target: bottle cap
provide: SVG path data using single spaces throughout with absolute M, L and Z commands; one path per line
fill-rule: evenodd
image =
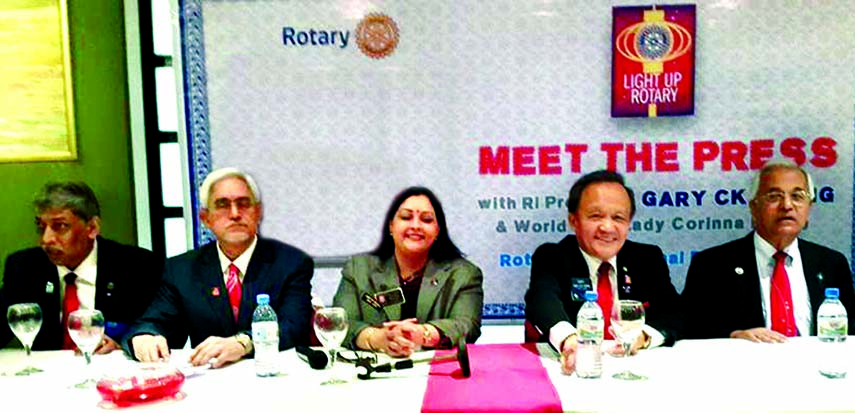
M 589 290 L 585 292 L 585 297 L 586 301 L 596 301 L 598 298 L 598 292 Z
M 258 305 L 265 305 L 269 304 L 270 300 L 268 294 L 258 294 L 256 298 L 256 301 Z
M 827 298 L 831 298 L 835 299 L 839 298 L 839 289 L 837 288 L 830 287 L 825 289 L 825 297 Z

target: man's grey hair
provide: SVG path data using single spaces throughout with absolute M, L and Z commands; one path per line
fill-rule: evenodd
M 248 174 L 234 167 L 225 167 L 213 171 L 208 174 L 200 187 L 199 194 L 200 205 L 204 208 L 208 208 L 208 204 L 212 189 L 214 185 L 224 179 L 234 177 L 243 180 L 248 186 L 253 197 L 253 203 L 261 203 L 261 194 L 259 189 L 253 178 Z
M 88 185 L 82 182 L 52 182 L 45 185 L 36 195 L 34 199 L 33 204 L 38 215 L 52 209 L 68 209 L 75 215 L 87 222 L 91 219 L 96 217 L 100 217 L 100 206 L 94 193 Z
M 753 178 L 751 184 L 749 191 L 752 200 L 757 199 L 761 178 L 766 175 L 777 169 L 787 169 L 801 172 L 805 177 L 807 184 L 807 188 L 806 189 L 809 195 L 809 199 L 813 202 L 815 198 L 815 190 L 813 181 L 811 175 L 803 168 L 797 165 L 795 162 L 788 158 L 777 158 L 769 161 L 763 166 Z

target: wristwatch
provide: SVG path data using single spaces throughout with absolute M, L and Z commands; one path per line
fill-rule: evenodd
M 251 337 L 244 333 L 237 333 L 234 337 L 239 344 L 243 347 L 244 351 L 244 355 L 249 354 L 252 350 L 253 346 Z

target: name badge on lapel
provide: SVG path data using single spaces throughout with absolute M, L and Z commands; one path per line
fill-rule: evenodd
M 401 287 L 377 293 L 374 295 L 374 299 L 383 307 L 398 305 L 405 303 L 405 298 Z
M 571 278 L 571 289 L 570 293 L 572 301 L 579 302 L 585 302 L 585 291 L 593 291 L 592 283 L 590 278 Z
M 54 291 L 54 285 L 52 282 L 48 281 L 46 284 L 45 293 L 48 294 L 52 294 Z

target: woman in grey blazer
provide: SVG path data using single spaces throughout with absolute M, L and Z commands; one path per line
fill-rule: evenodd
M 341 281 L 332 304 L 346 309 L 350 323 L 345 343 L 353 348 L 384 352 L 392 356 L 405 357 L 422 348 L 448 348 L 462 338 L 471 344 L 479 337 L 483 301 L 482 274 L 479 268 L 464 258 L 449 236 L 441 203 L 429 189 L 421 187 L 409 187 L 396 196 L 387 212 L 379 245 L 372 252 L 351 257 L 343 268 Z

